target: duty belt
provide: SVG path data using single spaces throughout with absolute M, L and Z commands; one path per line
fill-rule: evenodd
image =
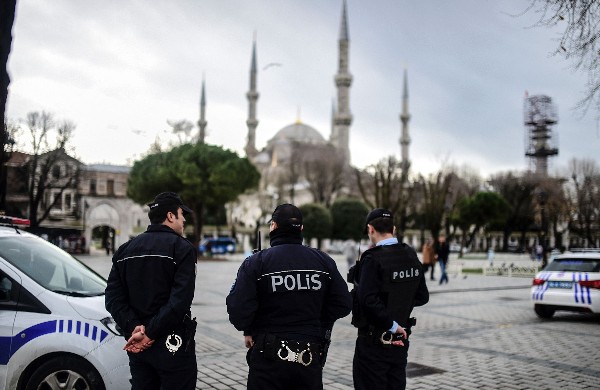
M 408 340 L 407 336 L 406 340 L 403 335 L 390 332 L 389 330 L 378 330 L 373 327 L 368 327 L 366 328 L 359 328 L 358 333 L 358 337 L 366 337 L 372 340 L 373 343 L 377 345 L 392 346 L 394 341 L 401 341 Z M 411 332 L 410 327 L 405 328 L 408 336 L 410 336 Z
M 300 364 L 304 366 L 309 366 L 318 355 L 321 347 L 318 343 L 314 343 L 305 341 L 285 340 L 271 334 L 266 334 L 264 335 L 258 335 L 255 341 L 255 345 L 259 350 L 260 352 L 264 353 L 266 358 L 271 360 L 278 359 L 289 362 Z
M 310 342 L 302 343 L 290 341 L 282 340 L 280 342 L 280 347 L 277 352 L 277 357 L 284 361 L 295 362 L 307 366 L 312 363 L 313 359 Z M 289 349 L 291 344 L 294 349 Z M 301 348 L 300 344 L 304 344 Z M 304 348 L 301 350 L 299 349 Z

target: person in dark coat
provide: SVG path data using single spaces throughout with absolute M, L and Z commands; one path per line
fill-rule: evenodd
M 446 237 L 443 234 L 438 237 L 438 243 L 436 249 L 436 258 L 440 265 L 441 273 L 439 284 L 448 283 L 447 266 L 450 252 L 449 245 L 446 241 Z
M 122 245 L 113 256 L 113 264 L 108 278 L 105 299 L 105 306 L 124 333 L 128 340 L 124 348 L 129 355 L 132 390 L 182 389 L 191 390 L 196 388 L 197 372 L 194 338 L 196 322 L 191 316 L 190 308 L 194 294 L 197 254 L 195 246 L 184 237 L 185 212 L 190 213 L 191 209 L 184 205 L 177 193 L 165 192 L 156 196 L 150 207 L 149 216 L 151 223 L 145 232 Z
M 353 296 L 354 300 L 352 324 L 359 329 L 353 362 L 353 377 L 355 389 L 361 390 L 380 389 L 405 389 L 407 357 L 409 345 L 409 336 L 416 320 L 410 316 L 413 307 L 426 304 L 430 300 L 423 268 L 413 248 L 396 240 L 392 212 L 386 209 L 379 208 L 371 211 L 367 216 L 365 229 L 373 246 L 364 252 L 354 268 L 349 272 L 349 279 L 354 283 Z
M 247 389 L 322 389 L 322 371 L 333 325 L 336 320 L 345 316 L 351 311 L 351 297 L 346 283 L 340 274 L 333 259 L 319 250 L 302 245 L 302 215 L 299 209 L 291 204 L 281 204 L 274 210 L 270 224 L 270 248 L 257 252 L 246 259 L 239 268 L 236 279 L 226 300 L 230 322 L 244 334 L 249 369 Z

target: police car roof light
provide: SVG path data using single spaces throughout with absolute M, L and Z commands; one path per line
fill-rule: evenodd
M 6 216 L 0 216 L 0 225 L 3 226 L 30 226 L 30 220 L 21 218 Z

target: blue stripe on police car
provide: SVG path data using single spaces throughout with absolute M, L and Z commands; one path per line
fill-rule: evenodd
M 96 326 L 81 321 L 69 320 L 53 320 L 34 325 L 26 329 L 11 337 L 0 337 L 0 365 L 6 365 L 12 356 L 23 346 L 37 337 L 54 333 L 74 333 L 92 339 L 100 344 L 109 334 L 105 331 L 100 329 Z

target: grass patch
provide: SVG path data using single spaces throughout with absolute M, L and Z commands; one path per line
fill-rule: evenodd
M 462 273 L 471 274 L 483 274 L 483 268 L 463 268 L 462 271 Z

